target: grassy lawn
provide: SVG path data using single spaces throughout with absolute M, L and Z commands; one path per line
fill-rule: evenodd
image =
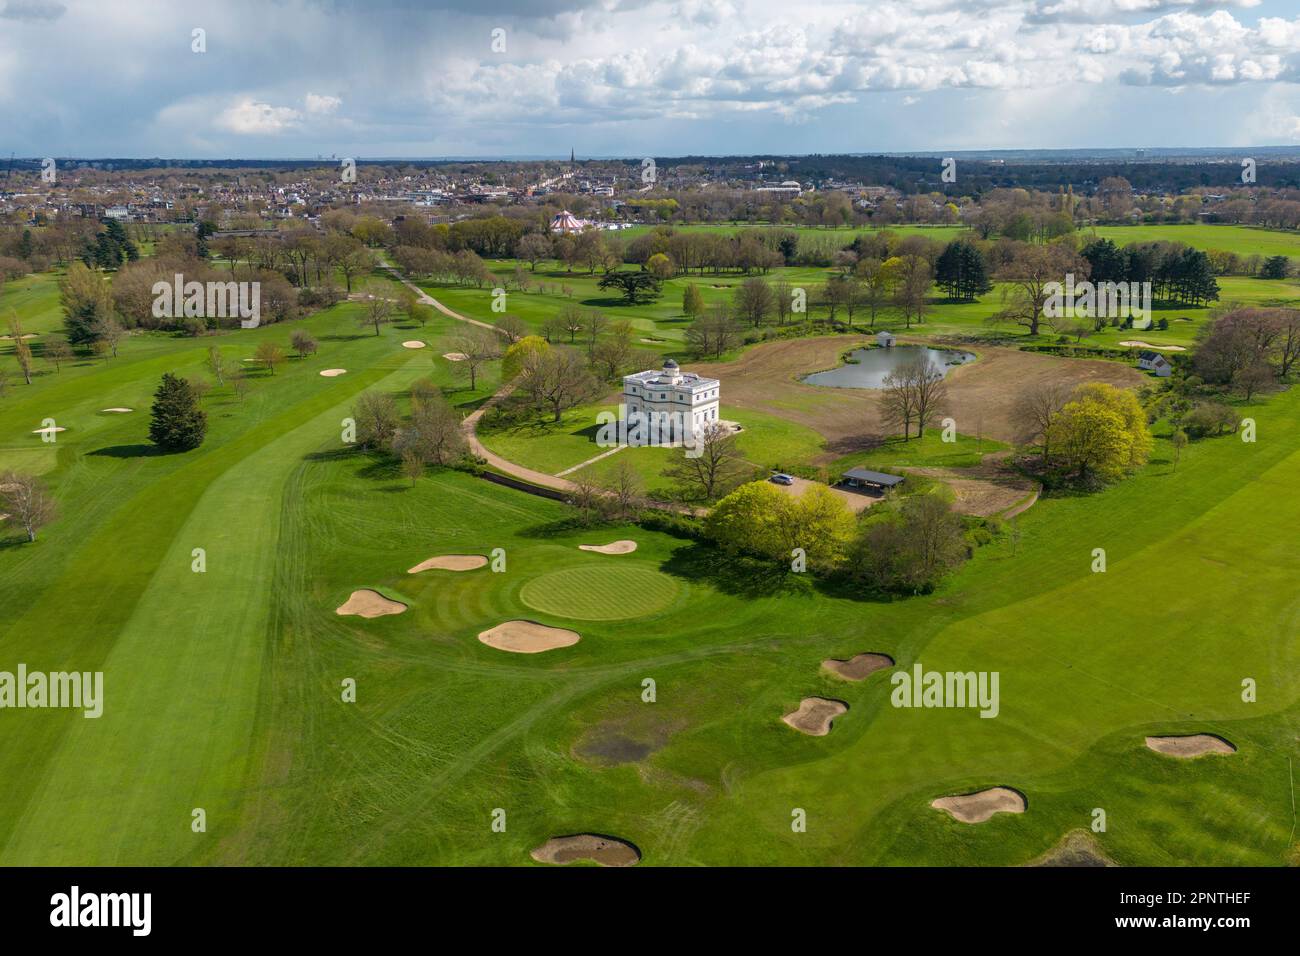
M 856 467 L 889 472 L 891 468 L 906 467 L 933 467 L 964 468 L 978 466 L 985 454 L 1006 450 L 1009 446 L 992 439 L 956 434 L 954 442 L 943 442 L 941 429 L 931 428 L 921 437 L 904 441 L 901 436 L 889 437 L 880 447 L 847 455 L 828 464 L 827 469 L 832 475 Z
M 1227 436 L 1192 443 L 1175 471 L 1164 425 L 1151 463 L 1134 478 L 1092 495 L 1045 498 L 1019 518 L 1020 541 L 988 544 L 934 594 L 882 602 L 786 573 L 741 572 L 705 546 L 632 526 L 572 529 L 570 508 L 452 471 L 432 471 L 415 483 L 340 443 L 355 397 L 371 388 L 401 396 L 420 378 L 438 383 L 466 411 L 495 387 L 495 371 L 471 393 L 442 358 L 461 326 L 441 315 L 420 331 L 391 325 L 375 336 L 346 302 L 301 321 L 321 341 L 318 355 L 255 374 L 242 403 L 224 386 L 208 392 L 209 438 L 196 452 L 157 455 L 147 441 L 149 399 L 164 371 L 200 377 L 209 344 L 237 362 L 266 340 L 286 343 L 294 326 L 278 325 L 195 339 L 153 333 L 130 335 L 117 358 L 48 369 L 0 399 L 0 466 L 42 471 L 61 510 L 34 545 L 0 528 L 0 670 L 104 670 L 104 716 L 49 710 L 6 712 L 0 776 L 0 864 L 385 864 L 529 865 L 528 851 L 557 833 L 604 832 L 635 842 L 648 864 L 1019 864 L 1039 855 L 1104 807 L 1111 825 L 1097 842 L 1122 865 L 1280 865 L 1294 855 L 1291 775 L 1300 710 L 1300 647 L 1294 586 L 1300 559 L 1286 529 L 1300 525 L 1300 389 L 1278 393 L 1237 410 L 1257 421 L 1258 442 Z M 891 708 L 887 674 L 853 685 L 825 675 L 819 662 L 867 651 L 890 654 L 902 668 L 998 671 L 1002 695 L 996 720 L 968 710 Z M 594 457 L 595 404 L 570 411 L 558 426 L 483 435 L 502 455 L 551 474 Z M 744 426 L 739 447 L 756 466 L 793 468 L 823 453 L 819 435 L 781 419 L 723 408 Z M 963 434 L 949 446 L 934 431 L 833 464 L 967 466 L 998 445 Z M 930 799 L 1002 784 L 1025 793 L 1029 811 L 968 827 L 928 807 Z M 579 644 L 540 654 L 510 654 L 481 644 L 478 633 L 516 618 L 579 631 Z M 1220 733 L 1239 748 L 1232 756 L 1179 761 L 1146 750 L 1145 734 Z M 779 720 L 807 695 L 838 697 L 850 706 L 825 738 L 804 737 Z M 403 614 L 367 620 L 334 612 L 359 587 L 372 587 L 409 605 Z M 435 554 L 490 554 L 501 548 L 505 570 L 405 572 Z M 653 488 L 671 449 L 628 449 L 589 467 L 593 474 L 630 460 Z M 671 330 L 680 290 L 641 316 L 655 332 Z M 636 553 L 609 557 L 577 548 L 632 537 Z M 973 328 L 986 304 L 976 304 L 932 327 Z M 486 292 L 462 290 L 467 313 L 486 318 Z M 48 416 L 67 428 L 52 444 L 31 433 Z M 30 288 L 30 321 L 53 308 Z M 794 807 L 807 810 L 808 832 L 790 832 Z M 489 828 L 494 807 L 508 811 L 506 833 Z M 1241 701 L 1245 677 L 1258 682 L 1258 703 Z M 1106 549 L 1108 571 L 1091 573 L 1094 548 Z M 191 831 L 193 809 L 206 810 L 207 832 Z M 206 572 L 191 571 L 194 548 L 205 549 Z M 646 677 L 659 688 L 654 704 L 640 697 Z M 356 703 L 340 699 L 345 679 L 356 681 Z

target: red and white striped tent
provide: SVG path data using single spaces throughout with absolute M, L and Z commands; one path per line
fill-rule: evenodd
M 581 232 L 589 223 L 584 220 L 577 219 L 568 210 L 564 210 L 555 216 L 551 222 L 550 227 L 551 231 L 561 233 Z

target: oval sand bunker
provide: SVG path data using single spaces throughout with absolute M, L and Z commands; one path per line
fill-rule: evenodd
M 345 603 L 336 609 L 337 615 L 356 615 L 365 618 L 372 618 L 403 613 L 408 607 L 404 604 L 388 599 L 376 591 L 369 589 L 360 589 L 353 592 Z
M 33 434 L 43 434 L 60 433 L 66 431 L 66 428 L 61 426 L 52 426 L 50 427 L 40 428 L 32 431 Z
M 468 358 L 464 353 L 456 352 L 451 352 L 449 353 L 444 353 L 443 358 L 453 362 L 459 362 L 464 361 Z
M 843 701 L 818 697 L 807 697 L 802 700 L 798 709 L 781 717 L 783 722 L 800 732 L 813 736 L 825 736 L 830 732 L 833 719 L 848 711 L 848 705 Z
M 421 349 L 425 347 L 425 343 L 417 340 L 411 340 L 409 341 L 404 341 L 402 344 L 403 347 L 409 349 Z
M 544 844 L 530 852 L 531 857 L 538 862 L 562 865 L 583 860 L 589 860 L 603 866 L 631 866 L 640 861 L 640 853 L 633 845 L 619 839 L 593 834 L 578 834 L 551 838 Z
M 1145 737 L 1145 743 L 1148 748 L 1164 755 L 1187 759 L 1213 754 L 1235 754 L 1237 747 L 1220 737 L 1208 734 L 1198 734 L 1182 736 Z
M 123 407 L 111 407 L 109 408 L 101 409 L 101 412 L 118 414 L 129 413 L 133 411 L 133 408 Z
M 432 569 L 456 571 L 468 571 L 486 566 L 488 562 L 486 557 L 479 555 L 443 555 L 430 558 L 408 569 L 409 575 Z
M 324 377 L 336 377 L 346 373 L 346 369 L 336 368 L 321 370 L 318 374 Z
M 637 550 L 638 545 L 636 541 L 624 539 L 616 541 L 606 545 L 579 545 L 579 549 L 608 555 L 618 555 L 631 553 Z
M 478 639 L 483 643 L 493 648 L 514 653 L 532 654 L 570 646 L 579 642 L 581 635 L 571 630 L 552 627 L 525 620 L 514 620 L 505 622 L 479 634 Z
M 931 807 L 947 812 L 955 819 L 963 823 L 976 824 L 984 822 L 997 813 L 1023 814 L 1027 805 L 1024 796 L 1013 789 L 1005 787 L 995 787 L 969 794 L 944 797 L 931 801 Z
M 822 661 L 822 667 L 838 677 L 850 681 L 861 681 L 876 671 L 893 667 L 895 663 L 893 659 L 887 655 L 875 653 L 861 653 L 847 660 L 831 659 Z

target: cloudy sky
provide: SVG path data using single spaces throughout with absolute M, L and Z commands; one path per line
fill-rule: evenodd
M 323 156 L 392 157 L 565 155 L 676 156 L 690 154 L 852 152 L 1002 148 L 1300 145 L 1300 0 L 606 0 L 56 0 L 0 0 L 0 149 L 23 156 L 209 157 L 267 158 Z M 206 52 L 194 52 L 196 30 L 203 30 Z

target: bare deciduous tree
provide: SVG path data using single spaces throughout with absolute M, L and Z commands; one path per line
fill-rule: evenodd
M 29 542 L 35 541 L 39 529 L 53 520 L 57 513 L 57 506 L 49 495 L 43 482 L 34 476 L 9 471 L 0 476 L 0 513 L 5 515 L 4 520 L 19 524 L 25 531 Z

